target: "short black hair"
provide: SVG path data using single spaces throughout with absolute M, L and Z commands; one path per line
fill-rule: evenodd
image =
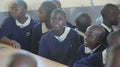
M 19 5 L 26 9 L 28 8 L 27 3 L 23 0 L 16 0 L 14 3 Z
M 55 13 L 59 13 L 63 15 L 66 20 L 66 13 L 61 9 L 55 9 L 54 11 L 53 9 L 52 15 Z
M 79 13 L 75 20 L 77 26 L 79 23 L 79 21 L 80 17 L 85 16 L 89 17 L 91 19 L 89 15 L 86 13 Z
M 57 9 L 57 7 L 53 2 L 49 1 L 46 1 L 42 3 L 41 7 L 44 7 L 45 11 L 46 9 L 47 14 L 51 14 L 54 9 Z
M 101 11 L 102 17 L 105 18 L 107 14 L 108 15 L 109 14 L 111 10 L 117 10 L 115 9 L 119 10 L 117 6 L 113 4 L 106 4 Z
M 108 42 L 115 39 L 120 38 L 120 32 L 118 31 L 110 33 L 107 37 L 107 42 Z

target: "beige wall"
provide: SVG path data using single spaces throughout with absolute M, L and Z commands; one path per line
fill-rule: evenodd
M 64 8 L 69 7 L 76 7 L 87 6 L 91 6 L 91 1 L 92 0 L 60 0 L 62 4 L 62 7 L 66 7 Z M 42 2 L 47 0 L 25 0 L 27 3 L 29 7 L 28 6 L 29 10 L 37 10 Z M 107 3 L 120 4 L 120 0 L 93 0 L 92 4 L 93 2 L 94 6 L 101 5 L 105 5 Z M 0 3 L 0 11 L 8 11 L 8 7 L 11 3 L 11 2 L 15 0 L 2 0 Z

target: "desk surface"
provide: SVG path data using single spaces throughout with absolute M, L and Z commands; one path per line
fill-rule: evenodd
M 19 49 L 15 49 L 7 45 L 3 44 L 0 43 L 0 46 L 6 47 L 7 48 L 0 49 L 0 67 L 5 67 L 7 65 L 5 65 L 7 60 L 9 60 L 7 58 L 12 54 L 18 51 L 21 51 Z M 39 67 L 69 67 L 62 64 L 55 62 L 45 58 L 35 55 L 31 53 L 35 58 L 39 59 L 38 64 L 39 62 Z

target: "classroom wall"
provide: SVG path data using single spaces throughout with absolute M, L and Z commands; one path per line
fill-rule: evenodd
M 120 0 L 60 0 L 61 3 L 64 11 L 66 12 L 68 21 L 74 25 L 75 25 L 75 24 L 74 20 L 76 15 L 78 14 L 76 13 L 82 12 L 87 13 L 91 16 L 93 23 L 94 24 L 98 24 L 99 22 L 99 18 L 98 21 L 96 21 L 97 17 L 98 19 L 100 15 L 100 11 L 105 4 L 108 3 L 112 3 L 118 5 L 120 8 Z M 45 0 L 25 0 L 28 5 L 28 14 L 30 14 L 32 18 L 36 19 L 37 21 L 38 19 L 38 9 L 43 1 L 47 1 Z M 9 7 L 14 0 L 2 0 L 4 1 L 0 2 L 0 26 L 1 26 L 5 18 L 9 16 L 8 15 Z

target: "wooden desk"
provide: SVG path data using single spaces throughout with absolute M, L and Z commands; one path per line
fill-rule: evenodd
M 6 66 L 6 62 L 8 59 L 7 58 L 12 54 L 18 51 L 21 51 L 19 49 L 15 49 L 10 46 L 0 43 L 0 47 L 1 46 L 7 47 L 7 49 L 0 50 L 0 67 L 5 67 Z M 62 64 L 55 62 L 45 58 L 35 55 L 31 53 L 35 58 L 39 59 L 38 64 L 39 62 L 39 67 L 69 67 Z

